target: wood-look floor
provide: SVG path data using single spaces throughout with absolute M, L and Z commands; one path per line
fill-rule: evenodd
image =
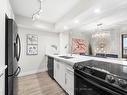
M 42 72 L 44 73 L 40 73 L 27 76 L 18 78 L 18 83 L 17 87 L 18 85 L 17 90 L 18 90 L 16 94 L 17 95 L 66 95 L 66 94 L 60 87 L 56 82 L 49 77 L 47 72 Z

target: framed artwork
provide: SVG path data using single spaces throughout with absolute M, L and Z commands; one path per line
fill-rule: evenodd
M 36 35 L 31 34 L 27 34 L 26 41 L 27 39 L 27 43 L 26 47 L 27 49 L 26 54 L 29 55 L 37 55 L 38 53 L 38 36 Z
M 35 45 L 36 44 L 37 46 L 38 42 L 38 38 L 37 35 L 29 34 L 27 34 L 27 44 L 33 45 L 31 44 Z
M 87 47 L 88 47 L 86 42 L 84 42 L 86 41 L 82 39 L 72 38 L 72 52 L 75 53 L 85 53 L 87 49 Z
M 27 45 L 27 55 L 37 55 L 38 53 L 38 46 L 36 45 Z

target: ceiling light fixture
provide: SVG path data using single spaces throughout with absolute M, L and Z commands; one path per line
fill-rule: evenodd
M 97 29 L 96 32 L 92 33 L 92 37 L 94 41 L 96 43 L 96 48 L 95 48 L 95 51 L 97 53 L 97 52 L 100 52 L 100 53 L 105 53 L 106 51 L 105 49 L 108 49 L 106 47 L 107 44 L 109 44 L 110 41 L 110 31 L 108 31 L 101 28 L 102 25 L 104 25 L 100 23 L 100 24 L 97 24 Z M 100 28 L 99 28 L 100 27 Z
M 96 33 L 95 31 L 92 35 L 92 39 L 93 38 L 101 39 L 109 37 L 110 35 L 109 31 L 105 31 L 100 27 L 104 24 L 101 23 L 99 24 L 97 24 L 97 28 Z
M 38 10 L 38 12 L 37 10 L 34 14 L 33 12 L 32 19 L 35 20 L 40 18 L 40 14 L 43 12 L 43 8 L 42 5 L 44 0 L 39 0 L 40 4 L 40 8 Z
M 78 20 L 73 21 L 77 24 L 78 22 L 79 24 L 79 20 Z
M 100 8 L 96 8 L 94 11 L 94 13 L 100 13 L 101 12 Z
M 68 27 L 66 26 L 64 26 L 64 30 L 68 30 Z

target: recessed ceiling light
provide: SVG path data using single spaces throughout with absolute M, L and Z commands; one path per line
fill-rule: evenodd
M 101 12 L 100 8 L 98 8 L 94 10 L 94 13 L 100 13 Z
M 73 22 L 78 23 L 79 23 L 79 20 L 76 20 Z
M 68 27 L 66 26 L 64 26 L 64 30 L 68 30 Z

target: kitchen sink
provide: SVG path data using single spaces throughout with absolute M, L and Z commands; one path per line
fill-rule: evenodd
M 65 59 L 70 59 L 75 57 L 67 56 L 58 56 Z

